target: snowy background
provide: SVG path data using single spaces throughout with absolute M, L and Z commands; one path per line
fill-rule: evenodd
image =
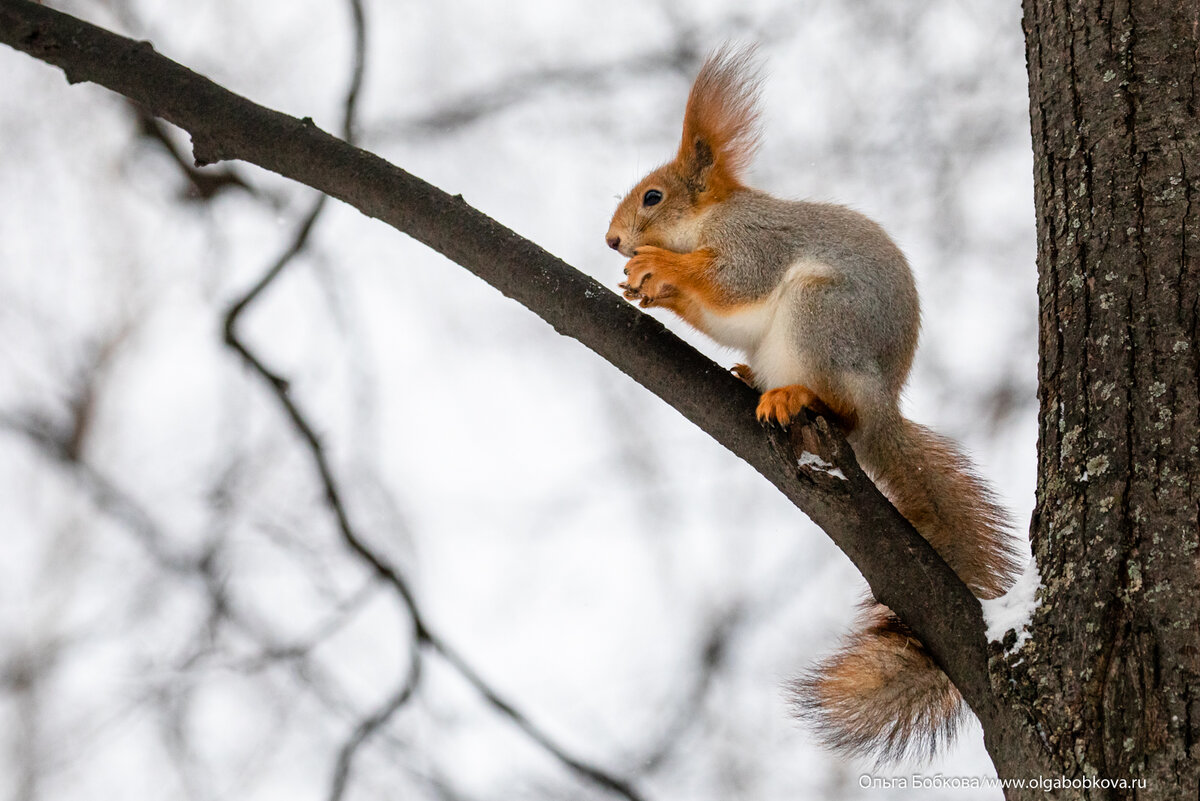
M 354 733 L 408 683 L 415 634 L 405 608 L 341 542 L 307 449 L 269 391 L 222 342 L 222 315 L 293 241 L 315 193 L 244 164 L 221 165 L 239 180 L 204 198 L 127 102 L 95 85 L 68 86 L 60 71 L 0 47 L 0 792 L 7 799 L 450 799 L 616 799 L 523 731 L 432 649 L 420 649 L 421 675 L 412 697 L 358 743 Z M 864 586 L 850 562 L 767 482 L 625 376 L 472 276 L 388 227 L 330 201 L 301 252 L 242 321 L 246 340 L 280 374 L 321 437 L 357 530 L 408 579 L 430 628 L 561 752 L 630 783 L 648 801 L 1000 797 L 1000 792 L 862 790 L 858 778 L 874 768 L 825 754 L 789 715 L 786 681 L 838 642 Z M 365 0 L 365 76 L 355 124 L 359 144 L 469 202 L 613 288 L 623 263 L 603 242 L 612 207 L 639 176 L 674 153 L 685 93 L 706 51 L 728 39 L 759 42 L 766 69 L 763 146 L 749 181 L 779 195 L 845 202 L 882 222 L 910 257 L 923 296 L 923 338 L 907 396 L 908 415 L 964 442 L 1025 530 L 1034 496 L 1036 326 L 1031 163 L 1019 4 L 867 0 L 611 2 Z M 155 45 L 158 51 L 259 102 L 339 131 L 355 48 L 348 0 L 81 0 L 49 4 Z M 992 775 L 977 724 L 935 763 L 878 770 L 879 775 Z M 724 365 L 736 356 L 686 335 Z M 187 137 L 168 127 L 166 140 L 186 156 Z M 335 779 L 340 754 L 352 755 L 344 785 Z

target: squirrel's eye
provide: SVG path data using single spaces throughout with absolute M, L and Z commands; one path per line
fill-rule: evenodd
M 651 189 L 646 192 L 643 197 L 643 205 L 648 207 L 657 204 L 662 200 L 663 196 L 662 192 L 656 189 Z

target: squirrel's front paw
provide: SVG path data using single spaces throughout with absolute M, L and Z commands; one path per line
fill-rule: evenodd
M 626 264 L 625 271 L 628 278 L 618 286 L 624 291 L 624 298 L 638 301 L 642 307 L 651 306 L 677 294 L 677 288 L 663 277 L 661 261 L 656 257 L 657 248 L 653 248 L 648 252 L 637 251 L 632 259 Z

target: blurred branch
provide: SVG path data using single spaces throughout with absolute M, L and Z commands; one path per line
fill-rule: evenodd
M 170 550 L 159 527 L 135 499 L 83 459 L 77 449 L 76 426 L 62 431 L 36 414 L 16 415 L 0 412 L 0 428 L 23 436 L 51 457 L 69 467 L 87 490 L 93 501 L 98 507 L 122 522 L 137 538 L 144 548 L 159 565 L 175 573 L 192 573 L 203 559 L 203 555 L 195 556 L 175 553 Z
M 704 51 L 689 36 L 661 51 L 640 54 L 636 61 L 628 59 L 597 65 L 553 65 L 501 77 L 485 85 L 462 93 L 429 110 L 409 115 L 382 120 L 373 126 L 377 131 L 417 135 L 453 132 L 529 99 L 533 95 L 558 88 L 591 89 L 623 84 L 634 78 L 655 71 L 675 72 L 683 77 L 698 65 Z
M 656 72 L 674 74 L 682 80 L 690 80 L 705 56 L 707 31 L 696 27 L 695 16 L 688 4 L 659 3 L 659 8 L 672 32 L 666 45 L 651 49 L 640 47 L 632 54 L 619 59 L 597 64 L 558 64 L 542 66 L 494 78 L 483 85 L 463 92 L 425 111 L 383 119 L 372 126 L 376 135 L 420 135 L 452 133 L 526 101 L 538 94 L 555 90 L 597 91 L 612 86 L 627 86 L 633 80 L 645 80 Z M 721 31 L 726 38 L 756 42 L 761 45 L 789 36 L 794 27 L 803 20 L 803 12 L 792 5 L 785 5 L 768 16 L 756 18 L 736 11 L 707 26 Z
M 342 601 L 307 634 L 284 642 L 273 638 L 270 627 L 259 622 L 248 611 L 237 606 L 227 592 L 216 545 L 210 544 L 189 555 L 170 548 L 168 544 L 177 537 L 161 525 L 141 502 L 71 448 L 79 426 L 54 426 L 43 415 L 0 413 L 0 428 L 27 440 L 46 457 L 61 464 L 96 506 L 132 533 L 154 563 L 174 576 L 189 579 L 202 589 L 210 606 L 203 632 L 177 670 L 191 668 L 214 653 L 218 626 L 225 621 L 235 626 L 256 644 L 257 654 L 221 664 L 227 669 L 249 672 L 286 667 L 328 707 L 339 712 L 354 714 L 350 703 L 316 662 L 312 652 L 343 628 L 372 596 L 378 585 L 371 580 Z M 413 645 L 409 667 L 399 688 L 376 710 L 363 717 L 339 749 L 335 767 L 335 783 L 340 788 L 344 787 L 356 751 L 398 710 L 415 689 L 419 674 L 418 649 Z M 18 694 L 27 692 L 29 703 L 61 645 L 56 639 L 31 652 L 13 651 L 8 660 L 0 660 L 0 689 Z M 155 690 L 151 695 L 169 708 L 166 713 L 171 729 L 164 740 L 181 771 L 185 772 L 190 755 L 174 693 Z M 22 781 L 33 782 L 36 762 L 25 758 Z M 340 798 L 341 788 L 332 798 Z
M 249 291 L 230 307 L 224 322 L 225 342 L 265 381 L 278 399 L 297 433 L 310 450 L 344 544 L 383 581 L 393 587 L 409 612 L 415 634 L 408 673 L 388 702 L 360 722 L 338 753 L 329 798 L 339 801 L 345 792 L 353 759 L 361 746 L 413 696 L 421 673 L 421 648 L 428 645 L 461 674 L 486 701 L 570 770 L 633 801 L 641 798 L 628 783 L 571 756 L 486 683 L 475 669 L 428 626 L 405 579 L 366 543 L 353 525 L 326 453 L 310 422 L 290 395 L 288 382 L 265 363 L 238 334 L 238 320 L 306 247 L 329 195 L 321 194 L 302 222 L 290 244 Z M 364 15 L 361 0 L 349 0 L 354 24 L 354 67 L 344 106 L 342 133 L 348 143 L 354 139 L 355 111 L 364 73 L 365 57 Z
M 421 671 L 420 629 L 410 649 L 409 667 L 398 688 L 381 707 L 361 720 L 338 751 L 329 796 L 332 801 L 340 801 L 348 784 L 354 759 L 362 745 L 412 697 L 419 681 Z M 328 196 L 321 193 L 303 219 L 291 243 L 255 286 L 230 309 L 225 319 L 225 339 L 251 366 L 262 365 L 237 335 L 236 320 L 304 249 L 310 240 L 311 233 L 324 208 Z M 353 48 L 353 66 L 343 109 L 342 135 L 346 142 L 354 142 L 357 103 L 363 83 L 366 59 L 365 18 L 362 0 L 349 0 L 348 4 L 352 18 Z M 268 371 L 260 368 L 259 373 L 277 393 L 283 390 Z M 341 506 L 336 489 L 327 482 L 327 499 L 331 505 Z M 319 457 L 318 464 L 324 464 L 324 459 Z M 338 514 L 340 520 L 344 518 L 343 512 Z
M 397 689 L 389 699 L 374 712 L 362 719 L 340 750 L 336 762 L 332 784 L 329 796 L 330 801 L 340 801 L 346 789 L 353 760 L 361 746 L 403 706 L 407 703 L 415 691 L 420 678 L 421 664 L 421 655 L 418 647 L 410 650 L 410 661 L 408 671 Z
M 884 497 L 858 465 L 847 442 L 821 418 L 808 418 L 788 431 L 763 432 L 754 419 L 755 392 L 610 291 L 468 205 L 370 153 L 355 148 L 318 129 L 310 119 L 300 120 L 260 106 L 155 53 L 151 45 L 124 38 L 25 0 L 0 0 L 0 41 L 63 69 L 69 82 L 92 81 L 125 95 L 190 133 L 198 165 L 239 158 L 307 184 L 397 228 L 453 260 L 541 316 L 560 333 L 576 338 L 660 397 L 755 468 L 823 528 L 860 569 L 878 600 L 893 609 L 923 640 L 989 730 L 1028 736 L 1014 711 L 999 707 L 991 693 L 981 607 L 967 587 Z M 381 579 L 394 587 L 411 611 L 418 637 L 456 665 L 496 707 L 522 720 L 429 632 L 402 577 L 367 546 L 350 523 L 319 439 L 290 396 L 286 382 L 231 336 L 231 345 L 268 382 L 314 457 L 344 541 Z M 798 457 L 808 451 L 840 469 L 842 477 L 808 467 Z M 577 763 L 574 768 L 633 798 L 631 790 Z
M 681 701 L 676 702 L 676 711 L 648 751 L 639 756 L 639 763 L 645 772 L 652 773 L 660 769 L 675 753 L 688 730 L 703 716 L 706 700 L 719 673 L 726 667 L 731 642 L 737 635 L 745 617 L 743 609 L 736 605 L 721 613 L 712 622 L 699 651 L 698 663 L 692 671 L 690 684 Z

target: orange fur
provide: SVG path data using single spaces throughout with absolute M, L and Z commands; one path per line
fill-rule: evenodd
M 756 415 L 760 422 L 775 422 L 786 427 L 802 410 L 806 409 L 823 414 L 825 405 L 814 392 L 802 385 L 794 384 L 767 390 L 762 394 L 756 410 Z
M 731 368 L 731 372 L 745 383 L 752 388 L 756 388 L 755 374 L 752 368 L 743 363 L 737 363 Z
M 841 649 L 819 664 L 794 684 L 796 707 L 801 718 L 809 720 L 823 740 L 841 753 L 876 758 L 878 763 L 909 757 L 930 756 L 951 739 L 966 715 L 960 694 L 912 632 L 882 604 L 871 604 L 864 612 L 857 629 L 848 636 Z
M 971 464 L 954 442 L 921 425 L 902 418 L 892 429 L 856 446 L 860 461 L 868 467 L 881 491 L 930 543 L 980 599 L 995 598 L 1007 591 L 1019 569 L 1007 514 L 997 502 L 991 490 L 976 475 Z
M 626 266 L 627 281 L 620 284 L 626 298 L 639 301 L 641 306 L 666 308 L 678 314 L 695 327 L 703 331 L 703 311 L 708 310 L 731 310 L 737 308 L 727 291 L 716 282 L 712 272 L 715 255 L 710 249 L 703 249 L 687 253 L 678 253 L 658 247 L 646 246 L 640 248 Z
M 707 60 L 691 88 L 684 117 L 682 138 L 675 163 L 684 179 L 704 188 L 698 199 L 701 206 L 722 201 L 734 191 L 745 188 L 740 176 L 752 159 L 759 141 L 757 100 L 761 81 L 756 69 L 753 49 L 733 50 L 727 46 L 722 48 Z
M 770 389 L 763 393 L 757 406 L 756 415 L 760 422 L 773 422 L 786 426 L 805 409 L 831 419 L 842 428 L 845 434 L 853 431 L 857 424 L 857 414 L 851 404 L 829 393 L 819 395 L 804 385 L 795 384 L 782 387 Z
M 839 650 L 795 684 L 797 706 L 827 744 L 840 752 L 876 757 L 880 761 L 930 755 L 950 740 L 965 713 L 961 695 L 912 632 L 885 606 L 873 603 Z M 855 445 L 856 454 L 882 491 L 979 598 L 994 598 L 1007 591 L 1019 566 L 1006 515 L 988 488 L 974 474 L 967 459 L 950 440 L 899 416 Z

